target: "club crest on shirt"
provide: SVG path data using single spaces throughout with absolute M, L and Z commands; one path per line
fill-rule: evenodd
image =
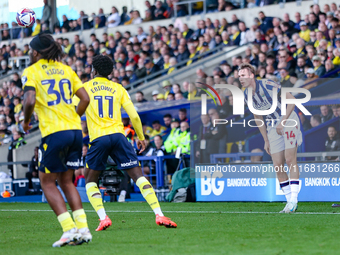
M 42 65 L 42 68 L 45 69 L 48 67 L 46 65 Z
M 22 76 L 21 80 L 23 85 L 25 85 L 25 84 L 27 81 L 27 77 L 26 76 Z
M 277 88 L 280 88 L 280 85 L 274 82 L 267 80 L 266 83 L 268 85 L 270 85 Z

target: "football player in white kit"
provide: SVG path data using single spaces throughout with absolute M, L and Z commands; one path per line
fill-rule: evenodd
M 273 113 L 266 116 L 265 121 L 262 115 L 254 115 L 254 119 L 263 120 L 261 121 L 255 121 L 264 139 L 265 144 L 264 148 L 269 155 L 271 155 L 275 169 L 277 169 L 277 177 L 280 183 L 280 187 L 284 193 L 288 203 L 280 213 L 288 213 L 295 212 L 297 207 L 299 188 L 299 171 L 297 163 L 297 148 L 302 142 L 302 134 L 300 128 L 301 124 L 297 114 L 294 110 L 296 105 L 287 104 L 286 115 L 281 116 L 281 101 L 280 92 L 281 86 L 273 81 L 267 79 L 255 80 L 255 69 L 249 64 L 244 63 L 239 66 L 239 70 L 240 82 L 245 90 L 244 92 L 247 105 L 248 91 L 252 90 L 252 95 L 253 107 L 257 110 L 268 110 L 272 107 L 273 96 L 277 96 L 278 102 L 277 107 Z M 287 174 L 283 169 L 285 161 L 290 171 L 290 180 Z M 285 98 L 290 99 L 296 99 L 288 92 Z M 273 95 L 273 88 L 277 88 L 277 95 Z M 267 126 L 262 124 L 266 122 Z

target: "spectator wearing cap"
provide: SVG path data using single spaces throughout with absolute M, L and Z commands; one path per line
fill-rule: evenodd
M 138 103 L 143 103 L 148 101 L 144 98 L 144 93 L 141 91 L 137 91 L 135 96 L 137 104 Z
M 164 97 L 167 98 L 167 97 L 170 92 L 172 93 L 172 85 L 170 81 L 169 80 L 165 80 L 162 82 L 162 86 L 164 91 Z
M 281 82 L 280 80 L 281 84 L 281 87 L 293 87 L 294 85 L 297 80 L 295 77 L 290 76 L 287 68 L 281 68 L 280 70 Z
M 154 64 L 151 60 L 150 58 L 146 58 L 144 61 L 144 67 L 145 65 L 147 75 L 151 75 L 159 71 L 160 70 L 159 66 Z
M 304 38 L 304 41 L 309 42 L 310 40 L 310 34 L 311 30 L 308 27 L 307 23 L 305 21 L 301 21 L 299 25 L 300 25 L 301 32 L 300 30 L 299 35 L 303 40 Z
M 158 102 L 159 101 L 164 101 L 165 99 L 164 95 L 162 94 L 158 94 L 156 98 Z
M 153 92 L 152 90 L 152 97 L 153 101 L 157 101 L 157 97 L 159 93 L 159 91 L 158 90 L 154 90 Z
M 306 85 L 302 88 L 309 89 L 310 89 L 317 86 L 318 85 L 317 82 L 312 82 L 315 80 L 319 78 L 315 73 L 314 69 L 313 68 L 309 68 L 306 73 L 307 78 L 305 82 Z
M 129 79 L 129 82 L 132 83 L 138 80 L 137 75 L 135 74 L 132 66 L 128 65 L 125 69 L 126 75 Z
M 199 52 L 199 54 L 203 54 L 205 52 L 209 51 L 209 44 L 207 42 L 203 42 L 202 47 Z M 203 57 L 206 57 L 210 55 L 211 54 L 207 54 Z
M 292 54 L 295 59 L 297 56 L 296 51 L 297 53 L 297 46 L 295 42 L 291 42 L 289 45 L 289 49 L 291 56 Z
M 321 59 L 319 56 L 313 56 L 312 61 L 314 67 L 315 75 L 318 75 L 316 76 L 321 77 L 325 74 L 326 70 L 324 65 L 322 64 Z

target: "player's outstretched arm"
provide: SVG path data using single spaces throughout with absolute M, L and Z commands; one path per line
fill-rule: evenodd
M 85 112 L 90 102 L 90 99 L 88 94 L 84 88 L 83 87 L 79 89 L 78 89 L 75 94 L 80 100 L 79 104 L 78 105 L 76 110 L 77 114 L 81 117 Z
M 24 97 L 24 106 L 23 104 L 24 112 L 24 121 L 23 125 L 22 125 L 25 132 L 26 132 L 32 127 L 29 127 L 30 119 L 33 113 L 35 105 L 36 99 L 36 94 L 35 90 L 32 89 L 25 92 Z

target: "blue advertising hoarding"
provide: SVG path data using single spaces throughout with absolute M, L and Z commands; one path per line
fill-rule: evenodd
M 249 164 L 245 165 L 239 164 L 229 164 L 235 171 L 234 173 L 214 169 L 207 167 L 203 170 L 199 170 L 196 164 L 195 168 L 196 188 L 196 195 L 197 201 L 255 201 L 264 202 L 285 201 L 285 197 L 280 188 L 279 183 L 275 177 L 275 171 L 273 174 L 263 173 L 253 173 L 239 172 L 247 166 L 250 170 L 252 166 L 264 169 L 270 169 L 273 164 Z M 300 173 L 300 189 L 298 201 L 340 201 L 340 163 L 336 162 L 327 162 L 315 163 L 299 163 Z

